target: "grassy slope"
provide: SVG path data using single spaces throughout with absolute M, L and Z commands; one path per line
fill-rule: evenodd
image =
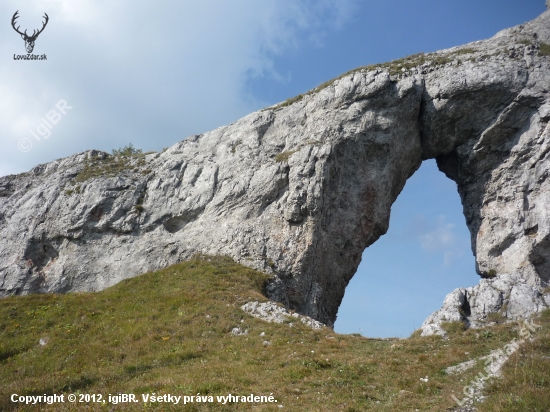
M 13 297 L 0 300 L 0 410 L 38 410 L 34 407 L 20 408 L 9 400 L 10 394 L 99 393 L 104 395 L 122 393 L 150 393 L 179 395 L 274 394 L 278 404 L 195 404 L 171 406 L 167 404 L 119 404 L 114 410 L 278 410 L 281 404 L 288 411 L 429 411 L 441 411 L 455 406 L 450 394 L 462 398 L 462 388 L 482 369 L 482 365 L 455 377 L 442 372 L 445 367 L 488 353 L 492 349 L 501 348 L 518 334 L 514 324 L 499 325 L 484 331 L 455 331 L 448 341 L 440 338 L 378 339 L 339 335 L 328 329 L 313 331 L 301 325 L 270 324 L 245 314 L 238 307 L 249 300 L 265 300 L 261 292 L 266 276 L 222 258 L 202 258 L 124 281 L 100 293 Z M 546 312 L 537 322 L 545 324 L 534 342 L 523 347 L 508 364 L 505 377 L 490 388 L 491 397 L 481 409 L 489 411 L 550 411 L 549 389 L 550 317 Z M 43 410 L 82 410 L 86 404 L 40 405 Z M 233 336 L 229 331 L 238 326 L 249 330 L 248 336 Z M 88 404 L 88 410 L 112 410 L 112 405 Z M 37 344 L 42 337 L 48 341 L 45 347 Z M 428 382 L 419 381 L 424 376 L 430 377 Z

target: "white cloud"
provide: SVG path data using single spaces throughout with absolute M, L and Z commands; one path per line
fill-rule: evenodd
M 447 223 L 444 215 L 438 216 L 435 229 L 419 236 L 420 241 L 423 249 L 427 251 L 436 251 L 445 250 L 455 245 L 455 236 L 453 232 L 455 225 L 451 223 Z
M 440 215 L 431 230 L 418 235 L 419 240 L 423 250 L 432 253 L 439 253 L 443 255 L 443 262 L 444 266 L 450 266 L 454 260 L 462 255 L 461 249 L 458 244 L 458 240 L 455 231 L 455 224 L 447 222 L 445 215 Z
M 21 28 L 32 30 L 41 26 L 43 13 L 47 12 L 50 19 L 47 27 L 37 40 L 34 54 L 48 54 L 48 61 L 13 61 L 12 55 L 25 53 L 23 41 L 8 24 L 1 25 L 0 64 L 0 171 L 22 172 L 35 165 L 90 148 L 109 150 L 132 142 L 146 150 L 169 146 L 191 134 L 203 132 L 228 123 L 260 107 L 263 103 L 245 93 L 246 76 L 266 76 L 283 79 L 273 68 L 274 59 L 288 51 L 313 44 L 321 44 L 327 34 L 343 25 L 357 0 L 344 0 L 339 2 L 304 0 L 231 0 L 189 0 L 181 3 L 120 0 L 116 2 L 81 0 L 32 0 L 25 2 L 6 0 L 0 6 L 0 14 L 8 22 L 15 11 L 19 9 Z M 36 128 L 44 114 L 60 99 L 66 99 L 74 108 L 70 115 L 54 128 L 48 141 L 38 142 L 29 153 L 21 153 L 16 146 L 20 139 L 30 137 L 29 128 Z

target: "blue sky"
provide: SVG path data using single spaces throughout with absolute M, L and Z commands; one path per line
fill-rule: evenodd
M 132 0 L 4 0 L 0 5 L 0 99 L 0 175 L 23 172 L 38 164 L 94 148 L 108 151 L 131 143 L 146 150 L 161 150 L 190 135 L 214 129 L 261 108 L 310 89 L 352 68 L 458 45 L 488 37 L 505 28 L 528 21 L 545 11 L 544 0 L 261 0 L 188 0 L 184 2 Z M 427 161 L 411 179 L 393 207 L 389 233 L 364 252 L 363 261 L 344 298 L 335 329 L 343 333 L 362 333 L 367 336 L 406 336 L 421 325 L 425 317 L 440 306 L 445 294 L 457 287 L 473 285 L 478 281 L 459 199 L 454 183 L 437 171 L 433 161 Z M 34 53 L 48 55 L 47 61 L 15 61 L 12 55 L 25 53 L 24 43 L 8 23 L 17 9 L 21 28 L 39 28 L 45 11 L 51 20 L 36 42 Z M 37 141 L 32 137 L 47 112 L 62 98 L 73 108 L 53 127 L 51 137 Z M 27 137 L 34 143 L 30 151 L 22 152 L 17 144 Z

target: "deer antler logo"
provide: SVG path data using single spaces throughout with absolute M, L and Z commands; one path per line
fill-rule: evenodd
M 12 19 L 12 26 L 17 33 L 19 33 L 25 42 L 25 46 L 28 54 L 33 52 L 35 42 L 39 34 L 43 31 L 47 24 L 49 20 L 48 14 L 44 13 L 45 23 L 44 21 L 43 26 L 39 31 L 34 30 L 32 35 L 30 36 L 27 35 L 27 30 L 24 32 L 19 31 L 19 26 L 15 28 L 16 20 L 18 17 L 18 11 L 16 11 Z

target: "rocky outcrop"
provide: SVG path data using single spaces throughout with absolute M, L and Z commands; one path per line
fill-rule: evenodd
M 508 320 L 515 320 L 524 319 L 535 313 L 550 307 L 550 290 L 541 291 L 539 287 L 528 284 L 527 280 L 517 275 L 503 274 L 490 279 L 482 279 L 477 286 L 466 288 L 458 288 L 446 296 L 442 308 L 432 314 L 426 319 L 421 328 L 423 337 L 434 334 L 443 335 L 447 334 L 440 325 L 445 322 L 465 322 L 468 327 L 478 327 Z
M 266 302 L 262 303 L 257 301 L 251 301 L 240 307 L 243 311 L 255 317 L 269 322 L 282 323 L 287 323 L 291 327 L 298 321 L 303 324 L 317 330 L 323 328 L 323 324 L 309 317 L 290 312 L 285 308 L 278 305 L 274 302 Z
M 0 178 L 0 295 L 95 290 L 102 289 L 121 280 L 189 258 L 196 253 L 228 255 L 240 263 L 274 275 L 267 293 L 291 309 L 330 325 L 334 321 L 345 288 L 359 265 L 362 251 L 387 231 L 391 205 L 423 159 L 436 158 L 440 169 L 458 184 L 480 276 L 489 278 L 506 276 L 539 292 L 550 280 L 549 158 L 550 154 L 550 56 L 550 11 L 531 22 L 499 33 L 491 39 L 430 54 L 421 54 L 390 63 L 358 69 L 287 102 L 256 112 L 230 125 L 183 140 L 162 153 L 125 157 L 90 151 L 34 168 L 28 173 Z

